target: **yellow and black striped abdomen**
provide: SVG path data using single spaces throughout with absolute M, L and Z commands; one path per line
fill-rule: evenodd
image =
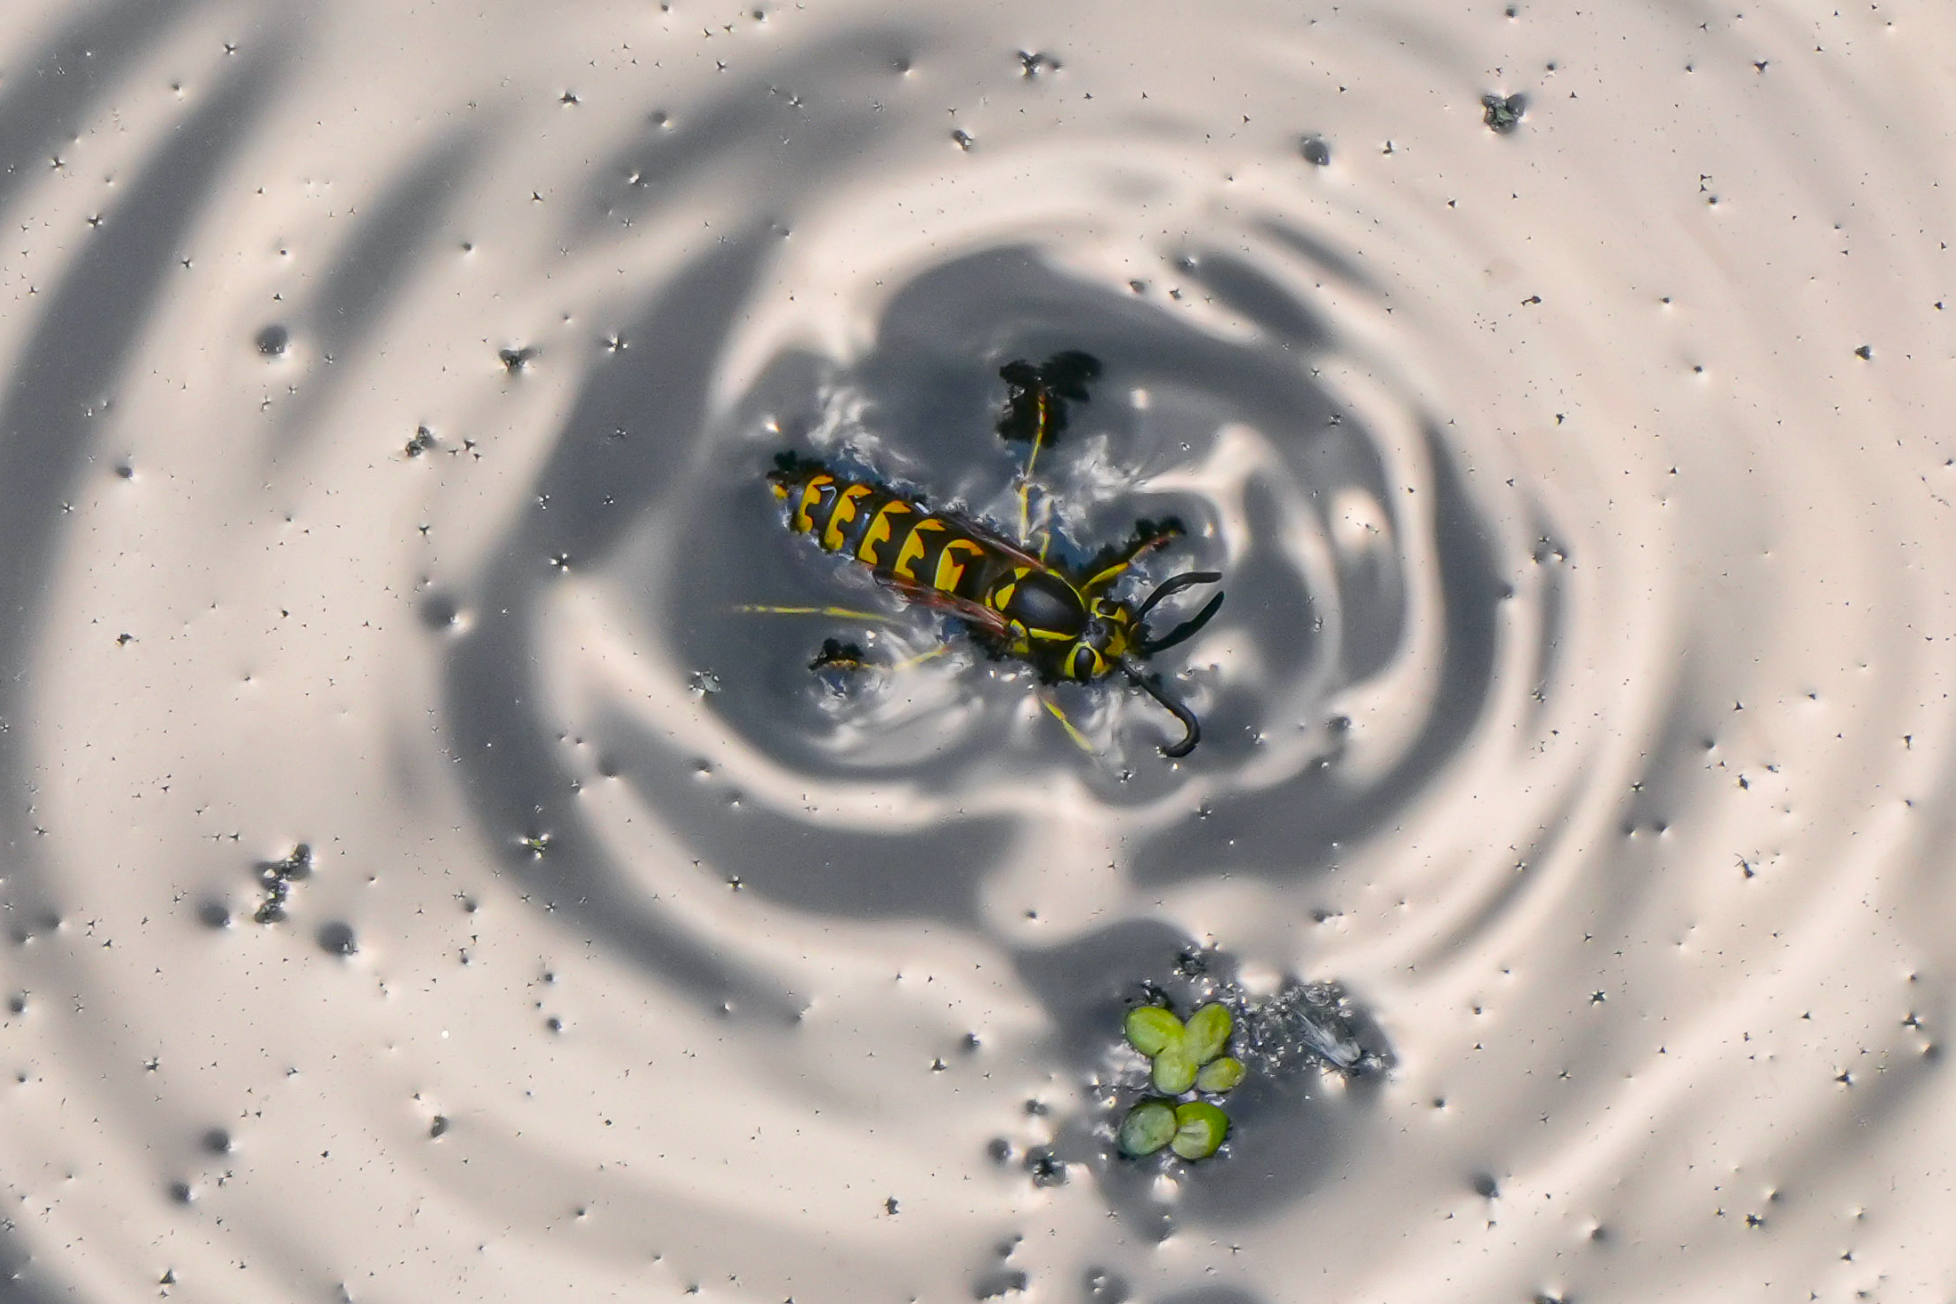
M 1013 563 L 982 535 L 955 518 L 932 513 L 904 495 L 881 485 L 836 475 L 825 470 L 809 470 L 790 479 L 775 479 L 776 490 L 791 503 L 790 528 L 813 537 L 824 550 L 848 556 L 867 566 L 881 579 L 935 590 L 981 604 L 1011 569 Z

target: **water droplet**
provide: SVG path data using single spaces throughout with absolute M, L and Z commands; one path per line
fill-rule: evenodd
M 357 952 L 358 948 L 355 930 L 348 924 L 341 921 L 332 921 L 322 925 L 317 934 L 317 941 L 322 950 L 330 954 L 351 955 Z
M 446 593 L 432 592 L 425 597 L 420 605 L 419 616 L 424 627 L 438 631 L 455 627 L 459 618 L 459 608 L 455 599 Z

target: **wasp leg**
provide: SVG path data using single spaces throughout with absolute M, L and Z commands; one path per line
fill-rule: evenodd
M 1055 700 L 1049 694 L 1041 693 L 1039 699 L 1045 708 L 1061 725 L 1070 737 L 1079 747 L 1090 755 L 1097 755 L 1096 749 L 1083 733 L 1075 726 Z
M 912 656 L 893 664 L 889 669 L 893 672 L 907 670 L 949 653 L 952 649 L 950 644 L 941 644 L 931 650 Z
M 1161 522 L 1143 521 L 1138 524 L 1133 539 L 1126 545 L 1103 554 L 1091 563 L 1091 577 L 1081 587 L 1082 594 L 1090 599 L 1106 593 L 1118 582 L 1122 575 L 1147 553 L 1170 542 L 1185 533 L 1179 521 L 1171 519 Z
M 819 615 L 837 618 L 865 620 L 875 623 L 888 624 L 900 623 L 898 618 L 887 613 L 871 612 L 832 606 L 785 606 L 745 604 L 733 607 L 736 612 L 748 614 Z

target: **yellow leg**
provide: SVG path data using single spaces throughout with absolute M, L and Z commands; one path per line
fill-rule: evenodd
M 732 608 L 737 612 L 751 614 L 818 615 L 839 618 L 865 620 L 878 623 L 891 624 L 899 623 L 898 618 L 886 613 L 863 611 L 831 606 L 780 606 L 745 604 Z
M 1106 591 L 1144 554 L 1169 542 L 1175 535 L 1171 533 L 1164 533 L 1144 540 L 1133 546 L 1126 555 L 1092 577 L 1081 586 L 1081 592 L 1089 598 L 1098 596 Z
M 1041 703 L 1052 716 L 1058 720 L 1069 736 L 1076 744 L 1090 755 L 1097 754 L 1093 745 L 1077 727 L 1073 724 L 1060 707 L 1051 697 L 1041 693 L 1040 698 Z
M 1019 489 L 1020 511 L 1019 543 L 1027 543 L 1030 538 L 1029 498 L 1035 466 L 1050 420 L 1050 398 L 1042 391 L 1038 396 L 1038 418 L 1037 427 Z
M 890 668 L 891 672 L 903 671 L 924 663 L 946 654 L 951 650 L 950 644 L 941 644 L 935 648 L 908 658 L 894 664 Z

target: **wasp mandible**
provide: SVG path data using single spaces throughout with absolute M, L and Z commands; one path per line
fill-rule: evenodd
M 1191 571 L 1168 578 L 1138 604 L 1120 600 L 1112 592 L 1135 561 L 1183 533 L 1178 522 L 1140 522 L 1128 544 L 1106 550 L 1081 567 L 1048 560 L 1050 537 L 1032 552 L 1030 494 L 1037 457 L 1066 428 L 1069 403 L 1083 401 L 1100 364 L 1088 355 L 1070 350 L 1038 366 L 1017 360 L 1000 369 L 1010 391 L 998 428 L 1002 438 L 1031 445 L 1019 487 L 1019 538 L 1016 543 L 967 516 L 929 510 L 916 496 L 790 453 L 782 453 L 766 479 L 775 495 L 789 504 L 788 527 L 812 538 L 826 551 L 855 559 L 904 600 L 952 615 L 987 652 L 1028 663 L 1044 682 L 1091 682 L 1118 672 L 1175 716 L 1185 730 L 1183 738 L 1160 749 L 1170 759 L 1188 755 L 1201 737 L 1197 717 L 1137 663 L 1181 643 L 1201 630 L 1219 610 L 1224 594 L 1215 593 L 1196 615 L 1158 638 L 1150 633 L 1147 618 L 1164 599 L 1193 586 L 1219 583 L 1220 572 Z M 853 615 L 839 608 L 748 607 L 750 611 Z M 1084 739 L 1049 697 L 1046 706 L 1084 746 Z

